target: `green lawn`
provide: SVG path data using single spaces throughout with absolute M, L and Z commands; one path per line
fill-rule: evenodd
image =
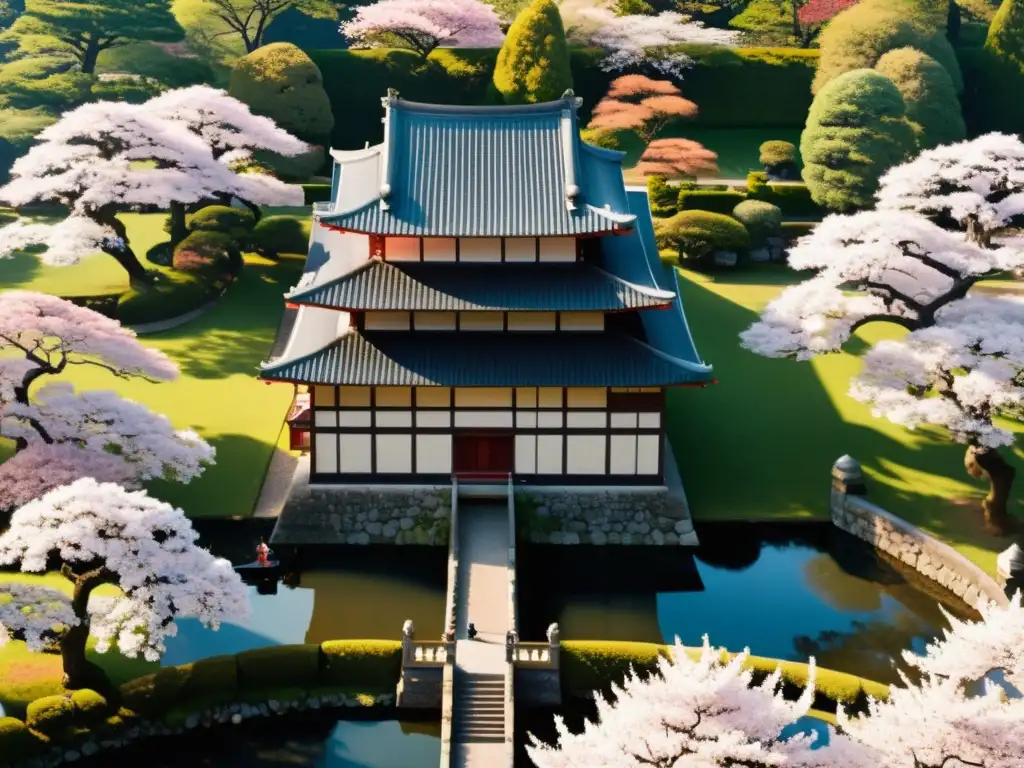
M 682 137 L 697 141 L 718 154 L 719 177 L 744 179 L 751 170 L 764 170 L 759 161 L 759 146 L 767 140 L 785 140 L 799 146 L 801 129 L 759 128 L 723 129 L 700 128 L 681 124 L 665 130 L 663 138 Z M 644 147 L 637 136 L 631 133 L 621 133 L 622 148 L 627 154 L 623 164 L 627 169 L 624 173 L 627 183 L 642 183 L 644 179 L 631 170 Z
M 159 384 L 120 380 L 101 370 L 82 367 L 61 378 L 88 389 L 110 388 L 169 417 L 177 428 L 192 428 L 217 448 L 217 464 L 189 485 L 159 481 L 148 484 L 151 491 L 160 498 L 183 508 L 191 516 L 250 516 L 273 450 L 278 441 L 292 391 L 287 385 L 268 385 L 255 379 L 259 364 L 268 356 L 284 306 L 282 295 L 296 283 L 304 257 L 284 258 L 278 263 L 250 255 L 242 274 L 213 309 L 192 322 L 173 330 L 141 337 L 145 344 L 166 352 L 182 369 L 179 380 Z M 85 284 L 100 293 L 128 288 L 114 259 L 98 254 L 73 267 L 38 267 L 34 270 L 12 270 L 12 260 L 0 260 L 1 287 L 55 292 L 64 295 L 81 295 Z M 140 253 L 166 238 L 162 230 L 165 214 L 125 214 L 132 246 Z M 0 446 L 0 460 L 11 446 Z
M 945 540 L 991 574 L 995 572 L 995 556 L 1011 542 L 982 532 L 979 501 L 984 495 L 983 485 L 972 480 L 963 469 L 964 448 L 948 441 L 939 430 L 910 431 L 870 415 L 868 408 L 847 396 L 848 381 L 861 367 L 857 358 L 870 342 L 897 335 L 898 331 L 878 323 L 861 328 L 847 352 L 804 362 L 763 358 L 740 348 L 738 336 L 781 289 L 798 278 L 785 267 L 706 275 L 681 269 L 681 293 L 699 354 L 713 365 L 719 383 L 704 389 L 676 389 L 669 393 L 669 430 L 695 520 L 827 518 L 831 463 L 846 452 L 861 461 L 868 478 L 870 500 Z M 1022 452 L 1017 448 L 1010 457 L 1022 477 Z M 1013 501 L 1013 513 L 1024 519 L 1024 505 L 1018 495 Z

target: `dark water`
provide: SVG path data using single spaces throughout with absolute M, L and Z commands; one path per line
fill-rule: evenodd
M 899 680 L 891 659 L 905 649 L 920 650 L 947 625 L 935 598 L 917 589 L 865 543 L 829 525 L 702 525 L 696 530 L 703 545 L 694 552 L 657 547 L 602 549 L 556 546 L 523 546 L 519 553 L 521 638 L 538 641 L 551 621 L 558 621 L 563 639 L 625 640 L 672 643 L 677 635 L 686 646 L 700 645 L 706 633 L 712 644 L 737 651 L 748 645 L 753 655 L 805 662 L 812 654 L 820 666 L 888 683 Z M 951 596 L 947 608 L 956 614 L 965 609 Z
M 439 547 L 332 547 L 330 552 L 305 554 L 301 566 L 311 568 L 302 572 L 299 587 L 278 586 L 276 595 L 260 595 L 255 587 L 250 587 L 252 618 L 242 623 L 223 623 L 218 631 L 206 629 L 195 619 L 178 619 L 178 634 L 167 641 L 167 651 L 161 662 L 167 667 L 215 655 L 280 644 L 317 643 L 331 639 L 400 638 L 404 620 L 413 619 L 419 637 L 439 638 L 443 627 L 447 551 Z
M 108 768 L 113 765 L 144 765 L 151 768 L 437 768 L 440 758 L 440 722 L 419 720 L 339 721 L 327 713 L 307 714 L 301 717 L 264 721 L 251 721 L 238 726 L 226 726 L 187 737 L 184 747 L 181 739 L 157 738 L 115 752 L 103 753 L 78 763 L 83 768 Z

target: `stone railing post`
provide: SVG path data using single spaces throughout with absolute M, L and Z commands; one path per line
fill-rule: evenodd
M 403 666 L 409 662 L 415 660 L 414 637 L 414 625 L 412 620 L 405 620 L 402 631 L 402 660 Z
M 547 630 L 547 636 L 549 643 L 549 657 L 551 665 L 555 668 L 559 668 L 560 642 L 560 631 L 557 623 L 552 623 Z
M 849 495 L 866 496 L 867 492 L 864 476 L 860 463 L 849 455 L 844 455 L 834 462 L 831 473 L 832 479 L 830 498 L 830 509 L 833 520 L 841 519 L 845 505 L 845 497 Z
M 1015 542 L 997 556 L 997 581 L 1003 586 L 1005 595 L 1010 599 L 1019 590 L 1024 591 L 1024 550 L 1019 543 Z
M 505 643 L 506 651 L 506 663 L 514 663 L 516 652 L 518 642 L 518 638 L 516 632 L 510 629 L 506 634 L 506 639 Z
M 455 626 L 454 621 L 453 621 L 443 635 L 443 640 L 445 645 L 446 657 L 446 662 L 450 664 L 455 664 L 456 645 Z

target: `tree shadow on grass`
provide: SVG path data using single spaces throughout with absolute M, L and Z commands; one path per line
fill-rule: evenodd
M 938 534 L 953 546 L 970 545 L 996 553 L 1007 546 L 1011 539 L 982 534 L 978 512 L 967 505 L 954 506 L 941 487 L 941 479 L 948 478 L 974 487 L 968 497 L 975 501 L 985 494 L 982 485 L 967 478 L 963 468 L 963 447 L 950 442 L 939 431 L 921 431 L 905 443 L 880 431 L 845 421 L 811 363 L 765 358 L 741 348 L 738 336 L 758 315 L 696 281 L 679 281 L 687 316 L 699 353 L 714 366 L 714 374 L 719 383 L 704 390 L 674 389 L 668 395 L 668 429 L 695 520 L 708 520 L 828 517 L 830 470 L 836 458 L 847 453 L 860 460 L 868 477 L 870 499 L 893 513 Z M 1020 456 L 1007 456 L 1022 474 Z M 847 397 L 845 380 L 836 397 Z
M 147 483 L 147 488 L 152 495 L 184 510 L 189 517 L 206 517 L 247 518 L 252 514 L 266 474 L 275 445 L 245 434 L 225 434 L 206 439 L 216 450 L 216 464 L 208 469 L 198 478 L 187 484 L 158 480 Z
M 11 290 L 19 288 L 23 285 L 30 283 L 37 278 L 41 268 L 41 264 L 38 255 L 22 251 L 7 258 L 0 258 L 0 290 Z
M 301 261 L 297 259 L 283 259 L 277 263 L 258 266 L 248 263 L 236 282 L 210 311 L 195 320 L 177 328 L 147 337 L 172 343 L 183 342 L 169 353 L 181 368 L 182 375 L 202 379 L 220 378 L 237 374 L 257 376 L 260 363 L 268 358 L 285 306 L 283 295 L 296 283 L 300 274 Z

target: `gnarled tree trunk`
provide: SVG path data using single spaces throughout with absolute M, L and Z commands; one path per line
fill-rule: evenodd
M 966 452 L 964 461 L 967 472 L 975 479 L 987 479 L 990 487 L 988 494 L 982 503 L 986 525 L 994 534 L 1005 535 L 1012 529 L 1013 523 L 1008 513 L 1007 506 L 1015 474 L 1014 468 L 1008 464 L 996 449 L 985 449 L 975 446 L 969 446 Z
M 184 203 L 176 202 L 171 202 L 170 207 L 170 243 L 172 251 L 188 236 L 188 232 L 186 224 L 186 207 Z
M 89 215 L 94 221 L 110 228 L 116 233 L 117 239 L 112 238 L 106 241 L 102 247 L 103 252 L 113 257 L 128 273 L 131 285 L 149 285 L 152 281 L 152 277 L 139 260 L 129 243 L 125 226 L 116 216 L 116 212 L 108 209 L 102 209 Z
M 61 570 L 62 575 L 74 584 L 72 608 L 80 624 L 69 628 L 60 638 L 60 647 L 64 672 L 63 683 L 64 687 L 71 690 L 87 688 L 103 693 L 110 691 L 113 687 L 104 671 L 86 658 L 86 645 L 90 629 L 90 620 L 87 608 L 90 595 L 96 587 L 116 582 L 115 574 L 103 567 L 96 568 L 77 575 L 68 565 L 64 565 Z

